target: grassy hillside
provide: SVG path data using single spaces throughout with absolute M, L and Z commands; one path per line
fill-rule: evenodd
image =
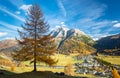
M 96 50 L 91 46 L 84 42 L 80 39 L 75 37 L 72 37 L 68 39 L 64 41 L 64 42 L 60 48 L 59 46 L 58 52 L 64 54 L 77 53 L 84 54 L 82 55 L 86 54 L 90 54 L 94 52 L 96 52 Z
M 38 72 L 34 73 L 35 72 L 30 72 L 33 70 L 33 66 L 28 67 L 30 66 L 25 66 L 26 65 L 29 65 L 29 61 L 25 62 L 22 64 L 26 64 L 23 66 L 21 67 L 17 67 L 15 66 L 13 71 L 11 71 L 11 66 L 2 66 L 2 68 L 0 66 L 0 73 L 2 69 L 2 73 L 3 71 L 4 73 L 5 74 L 0 74 L 0 78 L 82 78 L 86 77 L 85 78 L 89 76 L 87 74 L 86 76 L 82 75 L 83 76 L 75 74 L 74 77 L 70 76 L 65 76 L 67 75 L 61 76 L 56 75 L 53 73 L 58 72 L 64 72 L 64 67 L 60 68 L 49 67 L 44 64 L 45 63 L 40 63 L 41 66 L 37 66 L 37 68 Z M 79 61 L 74 60 L 72 57 L 76 55 L 74 54 L 72 54 L 68 56 L 69 55 L 56 54 L 55 57 L 52 58 L 58 59 L 58 63 L 54 66 L 64 66 L 68 64 L 69 63 L 75 64 L 74 63 Z
M 83 62 L 81 61 L 76 61 L 73 57 L 77 55 L 80 55 L 78 54 L 72 54 L 68 55 L 58 54 L 54 54 L 56 55 L 52 57 L 57 60 L 58 60 L 57 64 L 53 65 L 56 66 L 65 66 L 70 63 L 73 64 L 76 62 Z M 39 65 L 46 66 L 46 64 L 41 62 L 39 63 L 37 64 Z M 26 65 L 29 65 L 29 61 L 25 61 L 27 62 L 22 62 Z
M 0 55 L 0 60 L 3 59 Z
M 106 49 L 102 51 L 99 51 L 99 53 L 106 55 L 110 55 L 119 56 L 120 54 L 120 48 L 116 48 L 118 49 Z
M 97 57 L 106 61 L 112 64 L 120 65 L 120 56 L 112 56 L 106 55 L 108 56 L 99 54 Z

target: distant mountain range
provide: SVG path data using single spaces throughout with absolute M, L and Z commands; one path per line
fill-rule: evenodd
M 96 45 L 93 46 L 98 50 L 97 52 L 108 55 L 120 55 L 120 34 L 115 34 L 117 35 L 113 35 L 102 38 L 97 41 L 96 40 Z
M 73 51 L 73 48 L 74 48 L 74 51 L 77 51 L 77 53 L 80 48 L 78 46 L 81 44 L 79 43 L 83 43 L 80 45 L 84 44 L 83 46 L 89 47 L 89 49 L 89 50 L 86 51 L 92 51 L 93 53 L 92 49 L 93 51 L 93 47 L 91 46 L 95 43 L 94 41 L 91 37 L 87 35 L 83 32 L 78 29 L 70 29 L 63 27 L 60 27 L 56 28 L 50 33 L 53 38 L 55 39 L 55 43 L 57 46 L 58 52 L 60 52 L 64 54 L 68 53 L 72 51 Z M 17 48 L 19 48 L 19 46 L 16 40 L 2 40 L 4 41 L 0 41 L 0 52 L 12 52 Z M 71 46 L 72 48 L 70 48 Z M 91 50 L 90 49 L 91 48 L 92 48 Z M 69 52 L 68 50 L 69 48 Z M 75 46 L 72 46 L 73 45 Z M 68 49 L 65 49 L 66 48 Z M 61 52 L 62 51 L 64 52 Z
M 120 48 L 120 34 L 115 34 L 117 35 L 113 35 L 102 38 L 95 42 L 98 43 L 94 46 L 99 50 L 112 49 L 113 49 L 117 48 L 115 49 Z
M 95 42 L 93 39 L 82 31 L 78 29 L 69 29 L 65 27 L 59 27 L 57 28 L 56 28 L 50 33 L 53 38 L 55 39 L 55 43 L 57 46 L 58 53 L 67 54 L 75 52 L 75 53 L 86 54 L 90 54 L 97 51 L 96 50 L 96 49 L 99 50 L 111 49 L 120 48 L 120 34 L 109 36 L 102 38 L 99 40 Z M 6 40 L 4 40 L 0 41 L 0 52 L 5 52 L 5 53 L 9 52 L 13 52 L 16 49 L 20 47 L 17 41 L 16 40 L 12 40 L 8 39 Z
M 18 44 L 19 43 L 15 40 L 9 39 L 4 40 L 0 41 L 0 57 L 4 58 L 5 59 L 9 59 L 10 61 L 11 57 L 11 52 L 12 52 L 19 47 Z
M 8 39 L 0 41 L 0 51 L 10 48 L 15 47 L 17 47 L 18 43 L 16 40 Z M 9 49 L 9 51 L 10 51 L 10 50 Z

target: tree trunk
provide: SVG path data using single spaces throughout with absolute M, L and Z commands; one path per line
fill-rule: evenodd
M 32 71 L 36 72 L 37 71 L 36 66 L 36 47 L 35 49 L 34 52 L 35 50 L 34 55 L 34 70 Z
M 36 59 L 34 57 L 34 70 L 32 71 L 36 72 L 37 71 L 36 66 Z
M 36 35 L 36 22 L 35 24 L 35 38 L 34 51 L 34 70 L 32 71 L 36 72 L 37 71 L 36 64 L 36 38 L 37 40 Z

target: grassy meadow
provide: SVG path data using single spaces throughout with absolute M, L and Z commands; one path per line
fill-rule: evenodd
M 99 58 L 100 58 L 112 64 L 120 65 L 120 56 L 115 56 L 103 55 L 99 54 L 98 57 Z
M 24 62 L 22 63 L 23 65 L 22 67 L 18 67 L 14 66 L 13 71 L 11 66 L 0 66 L 0 70 L 1 70 L 3 71 L 4 69 L 5 75 L 3 74 L 2 76 L 0 73 L 0 78 L 23 78 L 21 77 L 28 78 L 82 78 L 86 77 L 93 78 L 98 78 L 92 75 L 90 75 L 76 74 L 74 72 L 74 77 L 70 76 L 65 76 L 67 75 L 63 76 L 58 76 L 53 73 L 58 72 L 64 72 L 64 67 L 60 68 L 50 67 L 43 63 L 38 63 L 38 65 L 41 65 L 37 67 L 37 71 L 38 71 L 37 73 L 31 72 L 33 69 L 32 63 L 30 67 L 29 66 L 25 66 L 25 65 L 29 65 L 29 61 Z M 70 63 L 73 64 L 76 62 L 83 62 L 81 61 L 77 61 L 73 59 L 73 56 L 75 56 L 75 54 L 71 54 L 70 56 L 60 54 L 56 54 L 55 57 L 52 57 L 58 60 L 58 63 L 53 66 L 65 66 Z M 44 74 L 41 74 L 42 73 Z M 49 76 L 51 77 L 48 77 Z

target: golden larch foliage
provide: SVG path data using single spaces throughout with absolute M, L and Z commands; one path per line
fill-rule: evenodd
M 116 68 L 113 68 L 112 72 L 113 78 L 120 78 L 120 76 Z
M 13 64 L 11 64 L 11 71 L 14 71 L 15 69 L 15 65 Z
M 40 10 L 40 6 L 37 4 L 35 4 L 31 6 L 28 10 L 29 11 L 27 16 L 26 19 L 25 23 L 21 26 L 23 30 L 18 30 L 18 32 L 20 36 L 20 40 L 18 40 L 19 43 L 21 47 L 20 49 L 13 53 L 13 56 L 14 60 L 19 61 L 26 61 L 31 60 L 30 64 L 31 63 L 34 63 L 34 70 L 32 71 L 37 71 L 36 67 L 36 63 L 39 62 L 44 62 L 49 65 L 51 66 L 52 65 L 56 63 L 57 61 L 50 57 L 53 56 L 55 54 L 56 50 L 56 46 L 52 43 L 54 43 L 53 37 L 48 34 L 49 27 L 50 27 L 48 23 L 44 21 L 44 17 L 41 8 Z
M 74 76 L 74 69 L 73 65 L 69 63 L 69 64 L 66 65 L 64 69 L 64 73 L 67 75 Z

